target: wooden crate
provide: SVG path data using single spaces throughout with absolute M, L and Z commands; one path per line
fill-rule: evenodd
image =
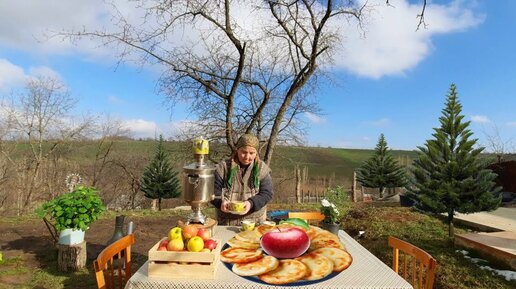
M 155 277 L 169 279 L 178 279 L 182 278 L 197 279 L 214 279 L 217 268 L 219 264 L 220 254 L 222 245 L 220 239 L 214 239 L 217 243 L 217 247 L 210 252 L 167 251 L 156 251 L 161 241 L 157 243 L 149 250 L 148 255 L 149 261 L 148 274 L 150 278 Z

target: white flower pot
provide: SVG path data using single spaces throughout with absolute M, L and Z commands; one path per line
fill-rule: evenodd
M 68 245 L 78 244 L 83 242 L 84 240 L 85 232 L 81 230 L 66 229 L 62 231 L 61 231 L 59 236 L 59 240 L 58 242 L 59 244 Z

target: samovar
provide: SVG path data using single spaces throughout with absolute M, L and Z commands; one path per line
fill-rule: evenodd
M 206 216 L 202 213 L 202 209 L 208 205 L 208 203 L 214 199 L 214 178 L 215 166 L 208 163 L 207 158 L 209 151 L 209 146 L 208 141 L 202 138 L 193 140 L 193 151 L 195 162 L 187 165 L 183 167 L 183 180 L 184 200 L 191 206 L 192 212 L 188 217 L 186 224 L 191 223 L 197 223 L 209 225 Z

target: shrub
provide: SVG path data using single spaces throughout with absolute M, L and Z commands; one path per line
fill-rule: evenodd
M 48 216 L 53 223 L 57 231 L 61 231 L 65 229 L 81 230 L 83 231 L 87 230 L 89 225 L 95 221 L 105 210 L 102 201 L 95 188 L 84 186 L 77 186 L 72 192 L 61 195 L 43 204 L 36 212 L 41 218 L 45 218 Z

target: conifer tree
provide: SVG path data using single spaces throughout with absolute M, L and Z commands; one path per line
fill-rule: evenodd
M 170 164 L 168 153 L 165 151 L 163 143 L 163 138 L 160 134 L 159 142 L 154 156 L 144 171 L 140 181 L 140 190 L 144 192 L 145 197 L 158 200 L 158 210 L 161 210 L 161 203 L 162 199 L 166 199 L 179 197 L 181 193 L 177 172 L 173 170 Z
M 495 188 L 495 182 L 496 174 L 486 168 L 486 163 L 480 156 L 484 148 L 474 148 L 478 139 L 469 139 L 473 134 L 468 128 L 470 121 L 463 122 L 462 107 L 457 96 L 456 86 L 452 84 L 448 93 L 445 107 L 442 111 L 442 115 L 439 119 L 441 126 L 438 128 L 434 128 L 433 139 L 427 140 L 424 147 L 419 147 L 418 158 L 414 161 L 412 186 L 408 190 L 409 196 L 416 200 L 416 206 L 422 210 L 438 214 L 447 213 L 447 221 L 449 228 L 449 236 L 453 237 L 453 217 L 456 212 L 465 213 L 470 213 L 497 208 L 500 203 L 499 188 Z
M 383 195 L 385 188 L 389 188 L 402 187 L 406 185 L 407 181 L 405 169 L 393 158 L 388 148 L 387 143 L 383 134 L 381 134 L 372 157 L 363 163 L 357 170 L 357 179 L 364 187 L 375 188 L 379 189 L 380 198 L 383 198 Z

